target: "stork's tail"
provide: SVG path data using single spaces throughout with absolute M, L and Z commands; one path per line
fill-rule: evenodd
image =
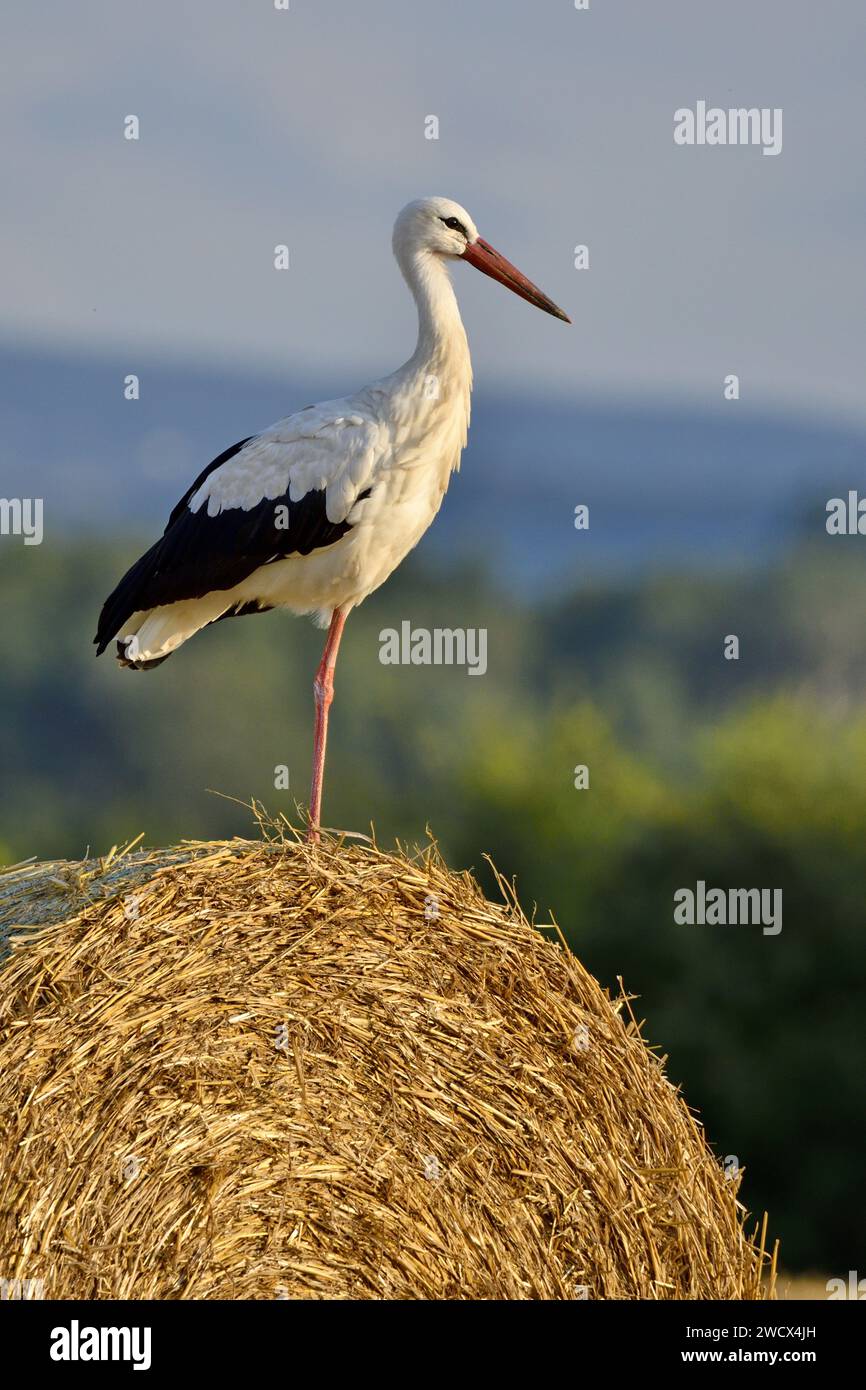
M 117 660 L 122 667 L 133 670 L 150 670 L 161 664 L 200 629 L 221 618 L 232 615 L 237 610 L 224 593 L 213 593 L 197 599 L 185 600 L 132 614 L 113 633 L 100 632 L 97 636 L 97 656 L 115 639 Z
M 117 639 L 116 644 L 116 658 L 119 665 L 123 668 L 140 671 L 153 669 L 167 660 L 172 652 L 150 659 L 142 659 L 136 656 L 138 639 L 136 633 Z
M 198 596 L 181 598 L 171 602 L 159 602 L 167 587 L 159 582 L 163 541 L 157 543 L 132 566 L 103 605 L 94 642 L 99 656 L 114 641 L 118 663 L 124 668 L 134 670 L 150 670 L 161 664 L 199 630 L 222 618 L 266 611 L 270 606 L 265 602 L 240 598 L 235 590 L 215 590 Z

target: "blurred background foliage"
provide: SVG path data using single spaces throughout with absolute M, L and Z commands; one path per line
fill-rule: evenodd
M 747 1167 L 742 1197 L 756 1215 L 768 1207 L 788 1268 L 848 1271 L 866 1235 L 866 1212 L 851 1196 L 859 1190 L 863 1149 L 866 826 L 866 709 L 863 704 L 866 570 L 854 539 L 795 544 L 768 567 L 600 580 L 575 574 L 552 595 L 522 601 L 476 566 L 415 556 L 350 619 L 338 672 L 325 799 L 328 824 L 376 833 L 381 843 L 424 841 L 428 825 L 453 868 L 473 867 L 491 892 L 488 853 L 543 923 L 553 914 L 584 963 L 615 993 L 621 977 L 651 1043 L 663 1043 L 672 1077 L 699 1108 L 717 1153 Z M 276 614 L 217 625 L 152 674 L 121 673 L 108 657 L 96 663 L 90 643 L 101 601 L 139 548 L 93 541 L 0 549 L 2 684 L 0 846 L 7 861 L 100 853 L 143 830 L 150 843 L 251 833 L 250 797 L 291 816 L 306 797 L 311 738 L 311 683 L 322 640 L 311 624 Z M 379 632 L 408 619 L 416 627 L 487 627 L 488 672 L 381 665 Z M 700 879 L 711 886 L 782 888 L 783 931 L 772 938 L 756 927 L 677 926 L 672 894 Z M 723 639 L 740 636 L 740 661 L 724 660 Z M 278 765 L 289 766 L 290 792 L 274 789 Z M 574 769 L 589 767 L 589 790 L 575 790 Z

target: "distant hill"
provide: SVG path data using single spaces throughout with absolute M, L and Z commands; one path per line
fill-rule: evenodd
M 429 561 L 479 551 L 501 580 L 543 586 L 571 568 L 576 576 L 599 570 L 614 573 L 662 565 L 725 564 L 774 552 L 812 517 L 817 528 L 826 498 L 858 484 L 866 457 L 866 433 L 813 420 L 761 416 L 745 400 L 702 413 L 670 406 L 598 403 L 580 397 L 550 400 L 530 393 L 498 396 L 484 389 L 483 372 L 474 400 L 470 445 L 439 520 L 424 544 Z M 231 371 L 142 361 L 134 354 L 98 359 L 0 348 L 0 496 L 43 496 L 47 539 L 59 525 L 67 536 L 87 530 L 152 534 L 200 467 L 229 444 L 310 401 L 354 390 L 359 381 L 297 377 L 285 381 Z M 141 378 L 141 400 L 125 402 L 122 380 L 132 370 Z M 576 533 L 572 513 L 579 502 L 590 505 L 590 531 Z

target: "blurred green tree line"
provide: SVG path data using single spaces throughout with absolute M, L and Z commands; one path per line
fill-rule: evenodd
M 866 822 L 866 649 L 862 640 L 866 571 L 854 538 L 801 546 L 776 564 L 745 574 L 659 575 L 627 583 L 576 578 L 553 598 L 520 601 L 471 565 L 433 571 L 415 556 L 350 619 L 338 667 L 325 790 L 326 823 L 376 833 L 381 844 L 423 842 L 428 824 L 453 868 L 472 866 L 492 891 L 483 855 L 488 853 L 542 922 L 553 913 L 581 960 L 615 993 L 620 976 L 647 1020 L 645 1035 L 669 1054 L 668 1072 L 700 1111 L 717 1154 L 747 1167 L 741 1197 L 756 1215 L 767 1207 L 788 1267 L 846 1273 L 864 1243 L 866 1216 L 859 1200 L 863 1149 Z M 218 624 L 153 673 L 124 673 L 90 646 L 100 603 L 138 549 L 95 542 L 25 548 L 7 538 L 0 549 L 2 681 L 0 685 L 0 846 L 6 861 L 103 852 L 143 830 L 149 843 L 253 833 L 246 803 L 254 796 L 274 814 L 306 801 L 312 726 L 311 684 L 323 637 L 309 623 L 278 614 Z M 484 627 L 488 634 L 488 672 L 476 677 L 457 667 L 391 666 L 379 662 L 380 632 L 406 620 L 416 629 Z M 701 880 L 714 887 L 781 888 L 784 929 L 766 937 L 758 926 L 682 926 L 673 921 L 673 894 Z M 740 660 L 724 660 L 728 634 L 740 637 Z M 577 766 L 588 768 L 589 788 L 575 789 Z M 289 791 L 274 786 L 280 767 L 289 768 Z

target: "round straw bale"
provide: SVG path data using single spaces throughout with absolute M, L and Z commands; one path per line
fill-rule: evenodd
M 0 919 L 10 943 L 0 971 L 0 1277 L 42 1282 L 46 1298 L 743 1299 L 760 1297 L 763 1254 L 745 1237 L 736 1181 L 727 1179 L 690 1111 L 641 1037 L 624 998 L 614 1002 L 554 935 L 531 927 L 504 884 L 504 903 L 489 902 L 470 875 L 450 873 L 433 849 L 411 857 L 330 839 L 318 847 L 273 839 L 206 843 L 72 864 L 30 865 L 0 875 Z

